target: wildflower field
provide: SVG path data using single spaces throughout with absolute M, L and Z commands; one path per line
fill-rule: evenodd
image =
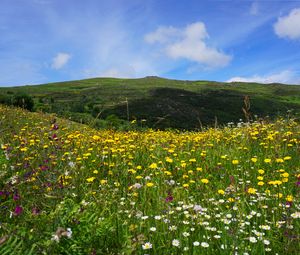
M 0 254 L 181 254 L 300 254 L 300 159 L 300 124 L 291 119 L 282 119 L 272 123 L 254 123 L 237 127 L 226 127 L 218 129 L 208 129 L 202 132 L 156 131 L 139 131 L 121 132 L 105 130 L 100 131 L 48 115 L 0 106 Z

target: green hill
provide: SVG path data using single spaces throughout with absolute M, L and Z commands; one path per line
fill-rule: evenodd
M 203 126 L 218 124 L 225 124 L 229 122 L 236 122 L 240 119 L 246 119 L 242 110 L 244 103 L 244 97 L 249 96 L 251 105 L 250 110 L 252 116 L 264 117 L 268 116 L 273 117 L 284 114 L 292 109 L 297 115 L 300 111 L 300 86 L 295 85 L 244 83 L 225 83 L 206 81 L 187 81 L 173 80 L 156 77 L 147 77 L 139 79 L 128 79 L 100 78 L 54 83 L 40 85 L 0 88 L 0 102 L 9 103 L 16 94 L 29 94 L 35 101 L 34 111 L 53 112 L 61 116 L 80 122 L 91 124 L 97 127 L 104 125 L 104 120 L 108 120 L 113 124 L 136 119 L 139 124 L 142 119 L 144 124 L 149 127 L 162 129 L 166 128 L 193 129 Z

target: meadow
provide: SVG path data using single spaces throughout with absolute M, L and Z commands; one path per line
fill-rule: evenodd
M 289 254 L 300 254 L 300 163 L 299 159 L 300 145 L 300 124 L 291 118 L 282 118 L 272 122 L 263 121 L 206 129 L 201 132 L 172 130 L 168 131 L 151 130 L 122 132 L 110 130 L 95 130 L 90 127 L 59 118 L 52 114 L 31 113 L 20 109 L 0 106 L 0 254 L 157 254 Z M 132 127 L 137 124 L 132 120 Z

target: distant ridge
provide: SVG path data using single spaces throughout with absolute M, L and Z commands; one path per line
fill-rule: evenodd
M 38 85 L 11 87 L 0 88 L 0 103 L 10 96 L 19 93 L 26 93 L 34 99 L 34 107 L 35 111 L 54 112 L 60 116 L 84 123 L 93 123 L 101 126 L 101 121 L 110 118 L 122 121 L 147 120 L 142 124 L 149 127 L 163 129 L 167 128 L 188 129 L 195 129 L 205 126 L 214 126 L 216 121 L 219 125 L 224 125 L 230 122 L 235 122 L 245 118 L 242 110 L 245 96 L 250 96 L 250 111 L 253 119 L 257 116 L 263 118 L 267 116 L 271 118 L 282 115 L 291 110 L 296 116 L 300 111 L 300 85 L 285 85 L 277 83 L 265 84 L 237 82 L 228 83 L 211 81 L 186 81 L 169 79 L 156 76 L 147 76 L 143 78 L 132 79 L 114 78 L 94 78 L 71 81 L 50 83 Z

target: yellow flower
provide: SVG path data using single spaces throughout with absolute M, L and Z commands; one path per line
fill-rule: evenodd
M 209 180 L 204 178 L 205 179 L 201 179 L 201 182 L 205 184 L 209 183 Z
M 166 157 L 165 161 L 166 159 L 166 162 L 171 163 L 173 162 L 173 159 L 169 158 L 171 157 Z
M 233 161 L 232 159 L 232 164 L 235 165 L 239 164 L 239 160 L 235 159 Z
M 291 156 L 288 156 L 284 157 L 284 159 L 285 161 L 290 160 L 291 160 Z
M 158 168 L 157 167 L 157 164 L 156 163 L 152 163 L 149 167 L 149 168 L 154 169 Z
M 266 172 L 262 169 L 259 169 L 258 171 L 260 175 L 261 173 L 261 175 L 265 173 Z
M 256 161 L 257 163 L 257 159 L 258 158 L 255 157 L 251 158 L 251 161 L 255 163 Z
M 265 178 L 262 176 L 258 176 L 257 179 L 261 181 Z
M 153 187 L 155 185 L 151 182 L 149 182 L 145 184 L 147 185 L 145 186 L 149 187 Z
M 107 182 L 107 180 L 103 179 L 101 181 L 100 179 L 100 184 L 103 185 L 105 185 Z
M 254 188 L 248 188 L 247 192 L 250 194 L 256 194 L 256 191 L 258 191 Z
M 196 159 L 194 158 L 190 159 L 189 158 L 189 162 L 196 162 Z
M 223 195 L 225 194 L 225 191 L 221 189 L 219 189 L 218 192 L 218 194 Z
M 263 162 L 267 163 L 271 163 L 271 159 L 267 158 L 263 160 L 265 161 Z
M 278 180 L 274 180 L 276 181 L 269 181 L 268 184 L 276 186 L 274 185 L 281 185 L 282 183 L 282 181 Z
M 265 184 L 263 183 L 265 182 L 262 181 L 258 182 L 259 187 L 260 186 L 263 186 Z
M 98 174 L 98 170 L 94 170 L 93 172 L 94 174 Z
M 100 140 L 100 137 L 97 135 L 95 135 L 91 138 L 94 138 L 92 139 L 96 141 Z
M 276 161 L 278 163 L 283 163 L 285 161 L 281 158 L 277 158 Z
M 280 175 L 285 178 L 289 177 L 289 173 L 286 172 L 282 174 Z
M 292 195 L 288 195 L 286 198 L 287 203 L 288 202 L 292 202 L 293 200 L 293 196 Z
M 196 170 L 198 171 L 202 171 L 204 170 L 200 167 L 197 167 Z
M 188 188 L 189 186 L 190 185 L 186 183 L 184 184 L 183 185 L 184 188 Z
M 93 177 L 89 177 L 91 178 L 87 178 L 86 181 L 88 182 L 92 182 L 97 178 Z

